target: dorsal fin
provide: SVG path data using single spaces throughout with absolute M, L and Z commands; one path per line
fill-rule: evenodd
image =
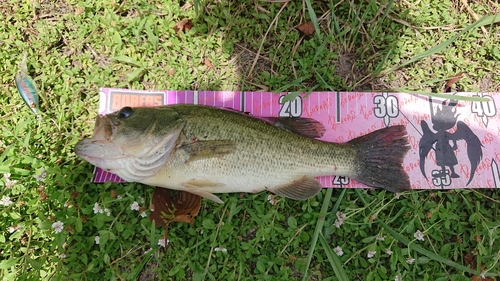
M 226 110 L 234 112 L 260 119 L 272 124 L 278 127 L 302 136 L 315 139 L 316 138 L 321 138 L 324 134 L 326 130 L 322 123 L 312 118 L 302 117 L 270 117 L 254 116 L 248 112 L 244 112 L 240 111 L 230 108 L 223 108 Z
M 315 139 L 316 138 L 321 138 L 324 134 L 326 130 L 322 123 L 312 118 L 298 117 L 265 117 L 261 118 L 269 122 L 275 126 L 289 131 L 302 136 Z

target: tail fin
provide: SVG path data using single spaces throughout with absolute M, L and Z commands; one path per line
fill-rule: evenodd
M 359 164 L 356 175 L 355 180 L 372 187 L 385 189 L 394 192 L 400 192 L 411 189 L 409 178 L 402 165 L 405 155 L 409 149 L 406 129 L 402 124 L 381 129 L 349 141 L 348 143 L 357 147 L 357 159 Z

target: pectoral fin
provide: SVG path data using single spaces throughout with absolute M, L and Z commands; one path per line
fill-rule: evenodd
M 221 187 L 225 186 L 223 184 L 215 183 L 203 180 L 190 180 L 182 184 L 186 191 L 192 193 L 199 196 L 213 201 L 217 203 L 222 204 L 224 203 L 221 199 L 212 193 L 208 191 L 202 189 L 213 188 Z
M 235 144 L 234 141 L 226 140 L 202 140 L 183 145 L 180 149 L 184 150 L 189 156 L 188 161 L 189 162 L 208 158 L 219 157 L 234 152 L 235 148 Z
M 284 197 L 296 200 L 305 200 L 313 197 L 321 191 L 322 187 L 320 183 L 314 178 L 309 176 L 305 176 L 291 183 L 277 188 L 270 191 L 272 192 L 283 197 Z

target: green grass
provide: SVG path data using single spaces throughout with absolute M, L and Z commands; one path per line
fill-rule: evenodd
M 398 198 L 386 191 L 328 190 L 303 203 L 276 197 L 276 205 L 269 204 L 266 194 L 225 194 L 220 197 L 227 203 L 219 205 L 204 200 L 194 225 L 172 224 L 167 250 L 157 244 L 164 230 L 152 226 L 147 217 L 152 188 L 138 184 L 95 184 L 90 182 L 92 167 L 78 158 L 72 151 L 76 142 L 91 133 L 96 112 L 99 87 L 119 87 L 139 89 L 280 90 L 286 91 L 400 89 L 425 92 L 439 92 L 447 79 L 459 72 L 466 73 L 458 85 L 464 91 L 500 91 L 500 30 L 497 18 L 491 18 L 481 27 L 470 26 L 485 16 L 500 13 L 500 6 L 493 1 L 349 1 L 290 1 L 286 6 L 264 1 L 197 1 L 198 14 L 192 5 L 170 1 L 59 0 L 38 2 L 6 0 L 0 4 L 0 174 L 0 198 L 9 197 L 13 203 L 0 205 L 0 280 L 134 280 L 263 280 L 395 280 L 398 275 L 404 280 L 470 280 L 474 270 L 466 268 L 466 254 L 472 254 L 485 275 L 500 275 L 500 195 L 497 190 L 417 191 L 404 193 Z M 25 51 L 28 55 L 28 72 L 39 86 L 41 115 L 36 118 L 15 91 L 14 75 Z M 318 29 L 309 37 L 303 36 L 295 27 L 315 17 Z M 191 19 L 194 27 L 179 36 L 172 27 L 182 19 Z M 57 220 L 64 223 L 62 231 L 56 234 L 52 226 Z M 135 201 L 141 207 L 140 212 L 129 208 Z M 344 214 L 343 224 L 338 228 L 335 224 Z M 417 231 L 423 234 L 423 241 L 415 238 Z M 205 58 L 213 64 L 213 69 L 206 67 Z M 104 210 L 94 213 L 95 203 Z M 341 247 L 343 256 L 334 254 Z

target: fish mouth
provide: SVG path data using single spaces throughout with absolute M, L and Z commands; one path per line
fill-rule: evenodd
M 96 118 L 94 131 L 92 138 L 85 138 L 78 142 L 75 147 L 75 153 L 80 157 L 90 163 L 100 168 L 108 170 L 115 167 L 111 164 L 114 160 L 125 157 L 122 149 L 113 142 L 114 137 L 119 128 L 119 124 L 114 124 L 108 116 L 98 115 Z
M 112 142 L 104 140 L 96 140 L 93 138 L 87 138 L 78 142 L 75 147 L 75 153 L 80 157 L 90 163 L 98 167 L 105 169 L 110 169 L 113 165 L 109 165 L 114 161 L 121 158 L 124 158 L 125 156 L 121 148 L 113 144 Z
M 119 124 L 115 124 L 107 115 L 98 115 L 96 118 L 95 122 L 95 126 L 92 138 L 94 140 L 103 140 L 110 141 L 116 133 L 118 130 Z

